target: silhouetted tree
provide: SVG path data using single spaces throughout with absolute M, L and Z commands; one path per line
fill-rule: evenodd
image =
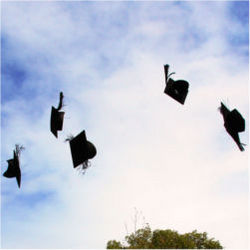
M 122 249 L 123 248 L 121 243 L 115 240 L 110 240 L 112 241 L 108 241 L 107 245 L 107 249 Z
M 167 229 L 168 230 L 154 230 L 153 232 L 148 224 L 143 228 L 139 229 L 129 235 L 125 236 L 126 245 L 122 245 L 119 241 L 112 240 L 107 242 L 107 249 L 115 249 L 113 248 L 120 249 L 221 249 L 223 248 L 219 242 L 213 239 L 214 238 L 209 239 L 206 232 L 202 233 L 199 233 L 195 230 L 190 233 L 180 234 L 176 231 Z
M 151 248 L 152 233 L 151 229 L 148 224 L 143 228 L 139 229 L 134 232 L 136 233 L 131 233 L 131 234 L 126 236 L 125 239 L 128 244 L 129 248 L 133 249 L 137 249 L 141 248 L 142 249 L 146 249 Z

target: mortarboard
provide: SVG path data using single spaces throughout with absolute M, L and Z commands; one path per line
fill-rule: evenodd
M 8 164 L 8 169 L 3 173 L 3 177 L 4 176 L 8 178 L 11 178 L 16 177 L 17 182 L 20 189 L 21 181 L 21 172 L 20 167 L 18 154 L 17 154 L 14 149 L 13 154 L 14 154 L 13 159 L 11 159 L 7 160 Z
M 165 66 L 164 64 L 165 80 L 166 86 L 164 90 L 164 93 L 170 96 L 177 101 L 182 104 L 184 104 L 188 91 L 189 84 L 187 81 L 183 80 L 178 80 L 176 81 L 171 78 L 169 78 L 170 75 L 175 73 L 168 74 L 169 65 L 167 63 Z
M 64 93 L 60 92 L 60 99 L 59 103 L 58 108 L 56 108 L 52 106 L 51 111 L 50 128 L 51 132 L 57 137 L 57 131 L 61 131 L 63 127 L 63 121 L 65 112 L 59 111 L 62 107 L 63 94 Z
M 51 114 L 50 127 L 51 131 L 55 136 L 56 138 L 57 136 L 57 131 L 61 131 L 63 127 L 63 121 L 65 112 L 61 112 L 56 109 L 52 106 L 51 110 Z
M 92 158 L 96 155 L 97 152 L 95 147 L 91 142 L 87 141 L 85 130 L 82 131 L 82 132 L 72 139 L 70 140 L 70 144 L 71 152 L 73 163 L 74 168 L 75 168 L 79 165 Z
M 241 132 L 243 132 L 245 129 L 245 121 L 241 114 L 239 113 L 237 109 L 233 109 L 231 112 L 221 101 L 221 105 L 219 109 L 223 117 L 224 121 L 224 127 L 225 127 L 227 132 L 229 133 L 236 143 L 241 151 L 244 151 L 243 143 L 241 143 L 239 137 L 238 133 Z

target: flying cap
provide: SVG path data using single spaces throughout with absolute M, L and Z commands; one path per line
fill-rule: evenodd
M 56 136 L 54 137 L 58 137 L 57 132 L 57 131 L 61 131 L 63 127 L 63 121 L 65 112 L 60 112 L 52 106 L 51 111 L 51 113 L 50 128 L 51 132 Z
M 95 147 L 91 142 L 87 141 L 85 130 L 82 131 L 82 132 L 72 139 L 70 140 L 70 144 L 71 152 L 73 163 L 74 168 L 75 168 L 79 165 L 92 158 L 96 155 L 97 152 Z
M 243 132 L 245 129 L 245 121 L 241 114 L 239 113 L 237 109 L 233 109 L 231 112 L 221 101 L 221 105 L 220 108 L 219 108 L 224 120 L 224 127 L 225 127 L 227 132 L 229 133 L 236 143 L 241 151 L 245 151 L 244 150 L 243 144 L 240 141 L 238 133 L 241 132 Z
M 19 188 L 20 188 L 21 182 L 21 173 L 19 161 L 19 158 L 17 154 L 14 149 L 13 154 L 14 154 L 13 159 L 11 159 L 7 160 L 8 164 L 8 168 L 7 169 L 3 174 L 3 176 L 8 177 L 6 178 L 11 178 L 16 177 L 17 183 Z
M 169 65 L 167 63 L 165 66 L 164 64 L 165 80 L 166 86 L 164 90 L 164 93 L 168 95 L 177 101 L 182 104 L 184 104 L 186 98 L 188 93 L 189 84 L 187 81 L 183 80 L 179 80 L 175 81 L 171 78 L 169 78 L 169 76 L 174 73 L 168 74 Z
M 56 108 L 52 106 L 51 110 L 50 127 L 51 132 L 57 137 L 57 131 L 61 131 L 63 128 L 63 124 L 64 116 L 65 112 L 59 111 L 62 107 L 63 103 L 63 94 L 64 93 L 60 92 L 60 99 L 59 103 L 58 108 Z

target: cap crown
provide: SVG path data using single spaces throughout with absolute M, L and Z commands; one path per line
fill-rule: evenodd
M 245 121 L 244 119 L 238 111 L 239 110 L 235 109 L 231 111 L 230 111 L 226 117 L 225 126 L 229 127 L 233 130 L 237 132 L 243 132 L 245 129 Z
M 189 84 L 187 81 L 181 80 L 174 81 L 173 79 L 169 78 L 165 88 L 164 93 L 165 93 L 177 101 L 182 104 L 184 104 L 186 97 L 188 93 L 188 90 Z

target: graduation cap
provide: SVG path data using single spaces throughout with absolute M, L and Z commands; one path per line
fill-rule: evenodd
M 61 131 L 63 127 L 63 121 L 65 112 L 59 111 L 62 108 L 63 104 L 63 92 L 60 92 L 60 99 L 59 103 L 58 108 L 56 108 L 52 106 L 51 111 L 50 128 L 51 132 L 57 137 L 57 131 Z
M 219 109 L 223 117 L 224 121 L 224 127 L 225 127 L 227 132 L 229 133 L 236 143 L 241 151 L 244 151 L 243 143 L 241 143 L 239 137 L 238 133 L 245 131 L 245 121 L 241 114 L 239 113 L 237 109 L 233 109 L 231 112 L 221 101 L 221 105 Z
M 3 177 L 4 176 L 8 178 L 11 178 L 16 177 L 17 183 L 19 188 L 20 188 L 21 182 L 21 173 L 19 159 L 19 154 L 14 149 L 13 154 L 13 159 L 11 159 L 7 160 L 8 164 L 8 166 L 7 170 L 3 173 Z
M 171 78 L 168 77 L 173 74 L 175 73 L 168 74 L 169 65 L 167 63 L 165 66 L 164 64 L 165 80 L 166 86 L 164 92 L 166 94 L 170 96 L 177 101 L 182 104 L 184 104 L 188 91 L 189 84 L 187 81 L 183 80 L 178 80 L 176 81 Z
M 82 131 L 82 132 L 68 142 L 70 142 L 71 153 L 73 162 L 74 169 L 75 168 L 79 165 L 87 162 L 87 161 L 95 156 L 97 152 L 95 147 L 92 143 L 88 141 L 86 137 L 85 130 Z

